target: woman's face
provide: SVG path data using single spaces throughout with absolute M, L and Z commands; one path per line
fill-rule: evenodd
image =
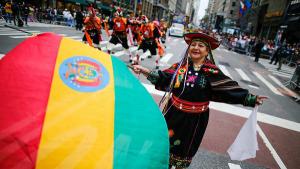
M 189 52 L 190 57 L 193 59 L 199 59 L 207 56 L 208 54 L 208 49 L 203 42 L 197 41 L 193 41 L 190 46 L 189 49 L 188 54 Z

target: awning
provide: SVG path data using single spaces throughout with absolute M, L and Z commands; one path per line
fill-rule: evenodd
M 70 2 L 74 3 L 78 5 L 87 5 L 86 1 L 84 0 L 65 0 L 66 2 Z

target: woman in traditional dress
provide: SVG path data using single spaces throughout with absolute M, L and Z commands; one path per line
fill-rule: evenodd
M 137 73 L 143 73 L 147 78 L 158 90 L 168 91 L 162 101 L 166 100 L 167 102 L 164 107 L 163 111 L 168 127 L 170 139 L 170 157 L 169 166 L 178 169 L 187 168 L 190 164 L 200 145 L 208 123 L 209 115 L 209 110 L 208 106 L 210 101 L 222 102 L 232 104 L 241 104 L 245 106 L 253 107 L 262 103 L 267 97 L 250 94 L 248 90 L 241 88 L 238 84 L 223 73 L 214 63 L 212 56 L 211 51 L 219 46 L 219 42 L 215 39 L 203 33 L 189 33 L 184 36 L 185 41 L 189 46 L 183 59 L 178 63 L 176 63 L 169 68 L 163 71 L 159 70 L 152 71 L 139 65 L 134 65 L 133 70 Z

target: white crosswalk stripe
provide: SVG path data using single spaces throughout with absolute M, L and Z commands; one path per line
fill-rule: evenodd
M 173 54 L 171 53 L 167 53 L 165 56 L 164 55 L 160 61 L 163 63 L 167 63 L 173 56 Z
M 235 69 L 242 78 L 243 79 L 247 81 L 250 81 L 251 83 L 251 80 L 246 74 L 243 70 L 242 72 L 242 69 L 238 68 L 235 68 Z
M 232 79 L 232 77 L 226 67 L 227 66 L 221 65 L 219 64 L 218 66 L 224 74 Z
M 243 169 L 239 166 L 241 165 L 234 164 L 232 163 L 228 163 L 229 168 L 232 169 Z
M 0 54 L 0 61 L 5 55 L 4 54 Z
M 289 89 L 282 84 L 278 79 L 271 75 L 268 75 L 272 80 L 273 81 L 279 86 L 287 92 L 287 94 L 295 98 L 299 98 L 299 95 Z
M 281 70 L 277 70 L 278 66 L 279 65 L 274 65 L 269 63 L 270 60 L 264 59 L 260 59 L 259 63 L 260 63 L 269 71 L 273 74 L 279 76 L 287 78 L 291 78 L 295 70 L 296 69 L 285 65 L 282 65 Z
M 79 36 L 67 36 L 68 38 L 75 39 L 81 39 L 83 37 Z
M 15 35 L 13 36 L 20 35 L 28 35 L 28 34 L 23 32 L 20 32 L 16 33 L 0 33 L 0 36 L 10 36 Z
M 25 36 L 10 36 L 11 38 L 16 39 L 20 39 L 32 37 L 33 36 L 27 35 L 23 35 Z
M 263 77 L 263 76 L 256 72 L 253 72 L 253 74 L 265 84 L 272 92 L 278 95 L 283 96 L 283 94 L 278 91 L 271 83 L 264 78 Z

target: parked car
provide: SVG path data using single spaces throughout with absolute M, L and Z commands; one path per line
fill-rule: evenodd
M 174 36 L 183 37 L 184 33 L 184 25 L 179 23 L 173 23 L 169 30 L 169 36 Z

